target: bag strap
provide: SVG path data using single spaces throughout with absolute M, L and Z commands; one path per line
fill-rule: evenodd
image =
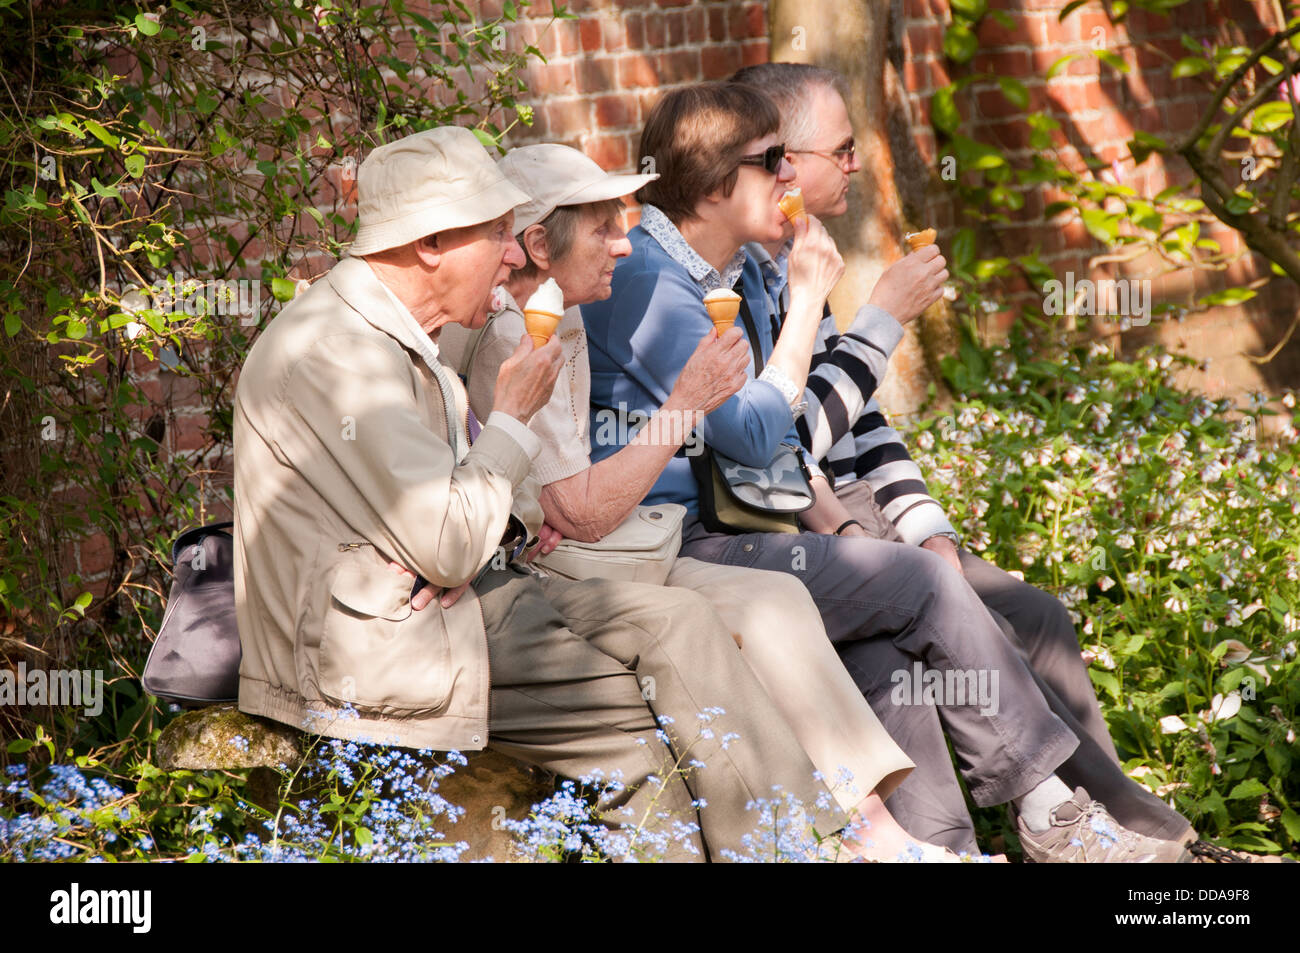
M 761 373 L 762 365 L 760 354 L 761 346 L 757 334 L 756 325 L 746 298 L 743 293 L 737 289 L 741 295 L 740 310 L 740 315 L 749 337 L 754 365 L 754 375 L 756 380 Z
M 171 553 L 173 566 L 177 562 L 180 552 L 203 537 L 209 535 L 221 534 L 229 536 L 228 530 L 233 527 L 233 521 L 225 521 L 205 525 L 187 530 L 177 537 L 173 544 Z
M 465 384 L 469 387 L 469 377 L 477 352 L 484 337 L 484 333 L 492 323 L 500 312 L 492 312 L 482 328 L 470 329 L 468 342 L 468 346 L 462 354 L 462 358 L 455 369 L 457 373 Z

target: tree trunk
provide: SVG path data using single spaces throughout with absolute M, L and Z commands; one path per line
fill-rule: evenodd
M 902 233 L 925 225 L 907 221 L 909 215 L 924 216 L 925 185 L 931 172 L 917 153 L 908 130 L 908 105 L 892 53 L 901 60 L 901 41 L 891 45 L 891 26 L 901 22 L 901 4 L 867 0 L 810 3 L 805 0 L 769 0 L 770 57 L 772 61 L 805 62 L 836 70 L 847 78 L 850 94 L 847 104 L 863 169 L 852 180 L 847 214 L 826 223 L 846 263 L 845 275 L 831 296 L 831 305 L 843 326 L 866 300 L 884 268 L 904 254 Z M 936 380 L 936 359 L 951 348 L 954 338 L 950 311 L 941 303 L 909 327 L 891 361 L 890 371 L 877 394 L 883 406 L 896 413 L 911 413 L 924 401 L 928 385 Z M 899 195 L 899 166 L 904 172 L 902 180 L 906 195 Z

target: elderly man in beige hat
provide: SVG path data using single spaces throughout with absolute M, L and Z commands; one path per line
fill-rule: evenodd
M 746 803 L 779 787 L 803 801 L 823 834 L 845 825 L 812 765 L 706 601 L 694 593 L 633 584 L 541 578 L 516 560 L 536 539 L 543 517 L 529 473 L 540 443 L 525 425 L 550 396 L 562 356 L 558 340 L 537 349 L 523 336 L 496 376 L 494 401 L 480 430 L 459 381 L 439 364 L 438 337 L 444 327 L 482 325 L 495 288 L 524 258 L 513 236 L 513 209 L 530 198 L 507 182 L 469 130 L 444 126 L 374 149 L 359 170 L 359 229 L 351 253 L 280 313 L 254 345 L 241 373 L 235 401 L 235 567 L 237 615 L 243 649 L 240 709 L 337 737 L 441 750 L 493 748 L 572 778 L 620 775 L 626 786 L 605 793 L 603 807 L 639 820 L 667 815 L 700 829 L 668 847 L 671 857 L 738 851 L 757 820 Z M 676 759 L 706 763 L 685 780 L 672 770 Z M 722 713 L 695 738 L 696 714 L 720 708 Z
M 621 225 L 622 199 L 658 176 L 608 174 L 580 151 L 556 143 L 515 148 L 497 164 L 508 180 L 533 198 L 516 210 L 514 228 L 529 262 L 511 274 L 499 309 L 482 329 L 449 326 L 440 339 L 441 358 L 465 376 L 472 408 L 484 413 L 494 405 L 498 371 L 510 358 L 526 325 L 520 307 L 540 285 L 553 278 L 562 292 L 566 311 L 555 333 L 564 351 L 564 364 L 551 400 L 529 422 L 543 444 L 532 471 L 543 485 L 540 498 L 546 516 L 542 552 L 554 551 L 557 537 L 616 546 L 619 537 L 636 535 L 629 528 L 667 507 L 638 506 L 675 453 L 689 452 L 693 422 L 718 406 L 740 387 L 750 355 L 739 330 L 706 334 L 673 387 L 670 398 L 623 449 L 594 465 L 590 461 L 589 415 L 590 371 L 580 305 L 608 298 L 614 262 L 631 252 Z M 844 810 L 869 822 L 871 843 L 861 853 L 874 859 L 891 859 L 915 842 L 890 815 L 882 802 L 909 773 L 913 764 L 886 733 L 827 638 L 816 606 L 804 585 L 791 575 L 676 557 L 663 584 L 692 590 L 706 597 L 741 646 L 745 658 L 823 775 L 831 779 L 845 769 L 854 779 L 833 789 Z M 638 554 L 599 550 L 619 571 Z M 571 572 L 573 563 L 542 557 L 537 562 L 545 571 Z M 943 850 L 924 844 L 925 854 L 940 860 Z

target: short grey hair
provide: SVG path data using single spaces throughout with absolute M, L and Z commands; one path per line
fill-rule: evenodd
M 566 257 L 571 252 L 578 225 L 588 216 L 601 218 L 621 213 L 624 207 L 622 199 L 616 198 L 574 205 L 558 206 L 538 223 L 544 227 L 544 236 L 551 262 L 556 262 Z M 523 240 L 524 231 L 515 236 L 525 254 L 525 264 L 514 271 L 517 277 L 531 278 L 540 274 L 541 270 L 530 256 Z
M 817 131 L 807 104 L 812 92 L 819 87 L 836 92 L 846 103 L 849 97 L 848 84 L 842 75 L 836 71 L 808 64 L 794 63 L 766 63 L 742 68 L 731 78 L 732 82 L 741 83 L 759 89 L 775 102 L 781 115 L 780 134 L 788 149 L 805 149 L 814 141 Z

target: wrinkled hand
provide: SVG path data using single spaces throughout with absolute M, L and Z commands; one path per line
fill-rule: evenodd
M 679 376 L 673 389 L 671 398 L 686 408 L 706 414 L 722 404 L 746 383 L 745 367 L 751 362 L 751 352 L 743 332 L 737 327 L 731 327 L 720 336 L 714 331 L 709 333 L 700 342 Z
M 923 542 L 921 547 L 935 553 L 945 559 L 959 574 L 964 576 L 957 548 L 951 539 L 946 536 L 933 536 Z
M 885 310 L 901 324 L 908 324 L 942 296 L 944 284 L 949 276 L 944 258 L 935 244 L 925 246 L 899 260 L 884 271 L 873 290 L 869 302 Z
M 820 221 L 814 216 L 808 214 L 806 223 L 798 222 L 794 224 L 795 234 L 794 244 L 789 257 L 788 279 L 792 298 L 797 294 L 806 295 L 820 306 L 828 297 L 844 273 L 845 266 L 833 240 Z
M 514 353 L 501 364 L 496 385 L 494 410 L 502 411 L 526 424 L 549 400 L 563 362 L 562 349 L 557 335 L 553 335 L 540 349 L 534 347 L 531 337 L 524 333 Z
M 539 543 L 527 557 L 526 561 L 531 562 L 537 555 L 546 555 L 552 552 L 564 538 L 562 533 L 549 525 L 544 523 L 539 531 Z
M 427 607 L 436 597 L 441 596 L 441 608 L 450 608 L 470 586 L 469 581 L 454 588 L 441 590 L 426 583 L 410 597 L 410 604 L 413 611 L 419 611 Z M 417 576 L 395 561 L 390 561 L 388 565 L 389 570 L 411 577 L 413 586 Z

